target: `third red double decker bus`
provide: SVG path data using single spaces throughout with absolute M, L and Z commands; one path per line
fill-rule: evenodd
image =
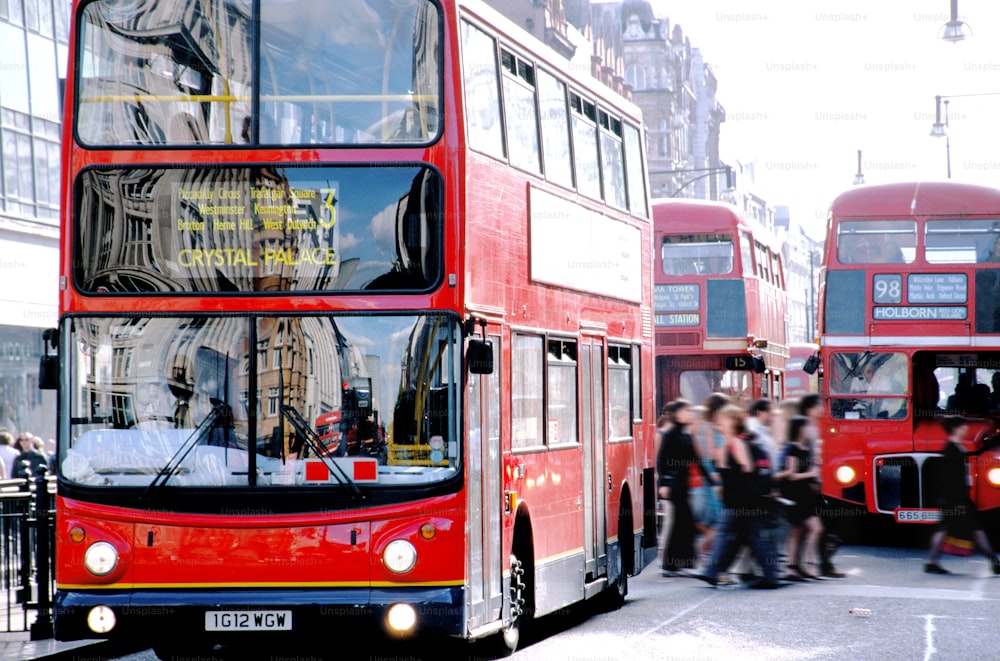
M 677 199 L 653 200 L 655 240 L 654 288 L 657 409 L 678 396 L 698 404 L 711 392 L 724 392 L 743 404 L 760 397 L 783 398 L 783 374 L 788 354 L 786 340 L 786 296 L 781 251 L 765 229 L 748 224 L 734 206 L 727 203 Z
M 784 397 L 789 399 L 798 398 L 804 395 L 818 392 L 819 376 L 816 369 L 809 363 L 810 359 L 814 360 L 818 353 L 818 345 L 814 343 L 800 342 L 791 342 L 789 346 L 789 355 L 785 368 L 784 382 L 785 386 Z
M 973 418 L 966 446 L 971 453 L 971 497 L 982 511 L 1000 508 L 1000 358 L 1000 189 L 952 182 L 925 182 L 856 187 L 838 196 L 830 206 L 820 301 L 820 344 L 826 412 L 822 430 L 823 490 L 828 499 L 872 513 L 892 516 L 898 522 L 932 523 L 941 517 L 935 501 L 935 470 L 946 436 L 941 424 L 943 416 L 958 414 Z
M 493 639 L 513 649 L 524 621 L 590 599 L 621 606 L 633 576 L 656 554 L 655 520 L 651 230 L 641 114 L 632 104 L 478 0 L 76 0 L 66 90 L 59 327 L 45 335 L 58 350 L 58 377 L 44 383 L 59 389 L 55 634 L 61 640 L 104 638 L 146 640 L 162 659 L 210 656 L 215 646 L 269 643 L 289 651 L 309 640 L 348 640 L 351 650 L 367 644 L 363 632 Z

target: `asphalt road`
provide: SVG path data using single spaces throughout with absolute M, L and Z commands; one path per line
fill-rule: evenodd
M 963 558 L 945 557 L 942 563 L 956 573 L 946 576 L 923 574 L 923 548 L 843 547 L 836 559 L 846 578 L 792 584 L 777 590 L 751 590 L 744 587 L 715 588 L 691 578 L 662 578 L 654 565 L 632 580 L 626 606 L 614 612 L 595 612 L 582 607 L 538 620 L 512 659 L 568 661 L 657 660 L 795 660 L 808 659 L 845 661 L 946 660 L 1000 659 L 1000 577 L 994 577 L 984 557 Z M 215 660 L 260 658 L 269 661 L 307 661 L 360 659 L 367 661 L 409 661 L 465 659 L 479 661 L 494 658 L 485 647 L 454 641 L 420 641 L 401 644 L 339 636 L 324 640 L 322 632 L 316 632 L 315 645 L 295 649 L 277 648 L 212 653 Z M 126 654 L 92 647 L 70 656 L 74 661 L 154 661 L 151 650 Z M 860 618 L 849 611 L 860 608 L 871 612 Z

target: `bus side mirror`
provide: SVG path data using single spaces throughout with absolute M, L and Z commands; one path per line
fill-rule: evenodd
M 820 360 L 817 355 L 813 355 L 807 358 L 802 368 L 804 372 L 811 375 L 815 373 L 820 365 Z
M 50 355 L 48 352 L 50 346 L 55 349 L 58 343 L 58 329 L 47 329 L 43 332 L 44 352 L 40 359 L 39 372 L 39 389 L 48 390 L 54 390 L 58 388 L 59 378 L 59 363 L 58 354 Z
M 473 374 L 492 374 L 494 370 L 492 343 L 486 340 L 472 337 L 469 341 L 466 357 L 467 364 L 469 372 Z
M 766 365 L 765 361 L 761 358 L 757 357 L 752 358 L 753 367 L 753 371 L 758 374 L 763 374 L 766 370 Z

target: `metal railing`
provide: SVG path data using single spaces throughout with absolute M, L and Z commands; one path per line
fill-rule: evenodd
M 30 632 L 32 640 L 52 638 L 52 596 L 54 592 L 54 547 L 52 543 L 54 528 L 53 495 L 55 491 L 55 480 L 47 475 L 47 470 L 43 468 L 38 476 L 31 480 L 0 480 L 0 601 L 0 634 Z

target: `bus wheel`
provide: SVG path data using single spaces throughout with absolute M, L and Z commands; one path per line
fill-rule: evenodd
M 603 592 L 600 598 L 600 608 L 608 611 L 619 610 L 624 604 L 628 590 L 628 577 L 633 544 L 631 518 L 624 512 L 619 516 L 618 529 L 619 544 L 613 559 L 616 575 L 614 580 Z
M 531 581 L 527 569 L 516 553 L 512 553 L 510 557 L 510 586 L 509 590 L 510 600 L 510 620 L 507 626 L 502 630 L 502 639 L 505 647 L 510 653 L 517 649 L 524 625 L 530 614 L 529 605 L 531 597 L 529 586 Z

